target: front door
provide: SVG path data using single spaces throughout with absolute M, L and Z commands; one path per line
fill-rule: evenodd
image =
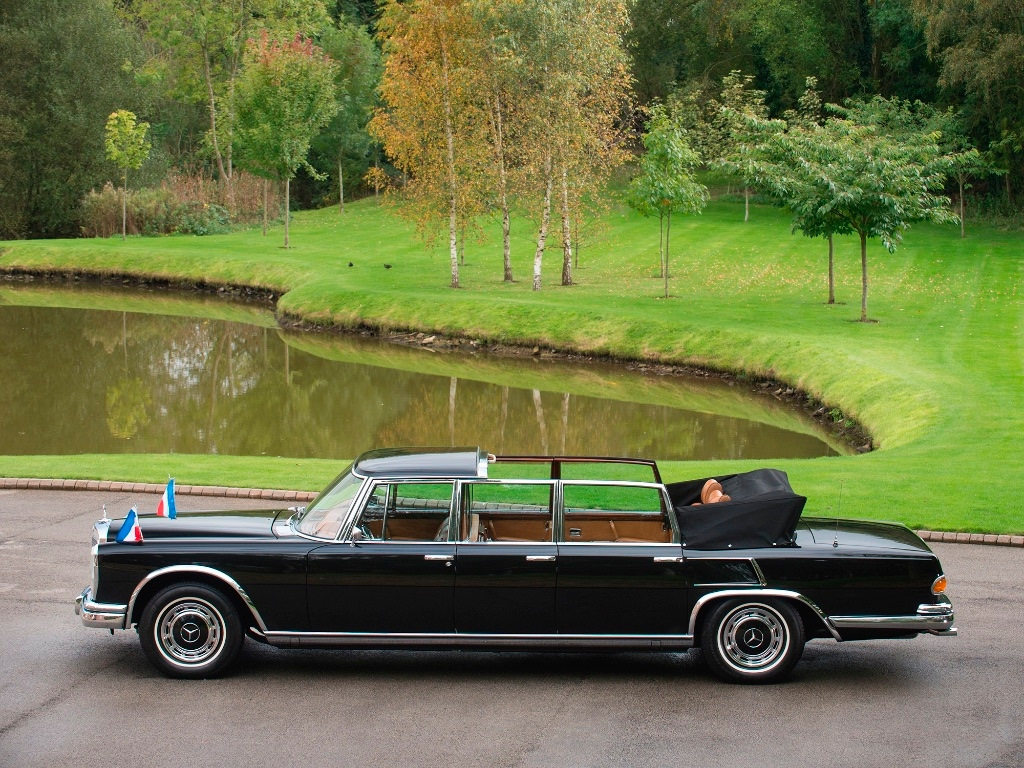
M 462 482 L 458 542 L 456 550 L 455 621 L 457 632 L 466 634 L 551 635 L 556 634 L 555 603 L 557 548 L 553 535 L 553 482 L 480 482 Z
M 357 518 L 349 541 L 320 546 L 309 554 L 307 599 L 311 631 L 336 633 L 451 633 L 455 629 L 453 613 L 456 543 L 448 541 L 453 491 L 452 482 L 377 482 Z
M 674 533 L 659 486 L 566 481 L 563 486 L 563 523 L 559 545 L 557 603 L 558 633 L 593 635 L 680 635 L 688 632 L 687 593 L 681 545 Z

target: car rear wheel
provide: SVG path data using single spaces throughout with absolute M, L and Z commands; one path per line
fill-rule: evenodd
M 139 627 L 141 645 L 149 661 L 166 676 L 180 678 L 207 678 L 219 675 L 235 660 L 241 647 L 243 637 L 241 623 L 236 610 L 229 599 L 217 590 L 201 583 L 183 583 L 170 586 L 162 590 L 149 601 L 142 615 Z
M 785 601 L 736 599 L 723 602 L 714 607 L 703 626 L 701 634 L 701 649 L 706 662 L 714 674 L 727 681 L 751 683 L 775 682 L 784 678 L 790 673 L 801 657 L 805 641 L 804 628 L 798 612 Z

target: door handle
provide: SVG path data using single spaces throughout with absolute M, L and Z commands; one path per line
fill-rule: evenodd
M 454 555 L 425 555 L 424 558 L 427 561 L 439 561 L 450 562 L 454 560 Z
M 526 555 L 526 561 L 531 562 L 552 562 L 556 560 L 556 556 L 552 555 Z
M 653 560 L 656 563 L 680 563 L 684 562 L 684 557 L 654 557 Z

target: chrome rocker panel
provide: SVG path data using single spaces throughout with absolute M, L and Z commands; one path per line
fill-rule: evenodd
M 689 635 L 602 635 L 580 634 L 483 634 L 461 633 L 372 633 L 288 632 L 268 631 L 261 639 L 274 647 L 354 647 L 385 648 L 389 647 L 420 648 L 429 647 L 452 648 L 543 648 L 665 650 L 684 650 L 693 647 L 693 637 Z

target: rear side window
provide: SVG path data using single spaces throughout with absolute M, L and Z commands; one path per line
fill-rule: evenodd
M 564 523 L 561 541 L 570 542 L 636 543 L 667 543 L 672 541 L 672 530 L 666 515 L 660 489 L 651 487 L 586 484 L 564 484 L 563 489 Z

